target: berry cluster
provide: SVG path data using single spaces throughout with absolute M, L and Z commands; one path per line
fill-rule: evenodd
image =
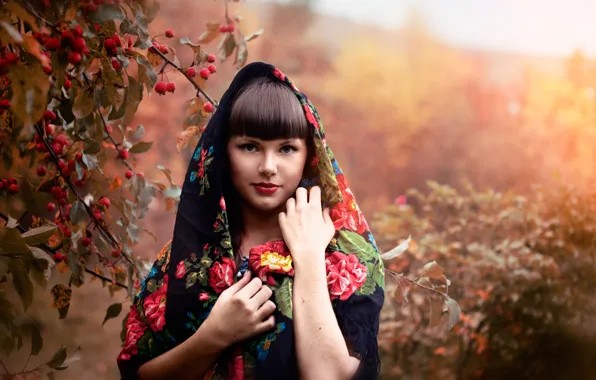
M 14 195 L 18 193 L 19 189 L 18 183 L 16 179 L 14 178 L 10 178 L 6 179 L 1 179 L 0 182 L 0 192 L 4 192 L 5 191 L 9 193 L 10 195 Z

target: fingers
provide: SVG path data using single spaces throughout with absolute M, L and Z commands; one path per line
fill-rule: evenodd
M 327 223 L 332 223 L 332 220 L 330 214 L 330 210 L 327 206 L 323 211 L 323 218 L 326 224 Z
M 267 286 L 262 286 L 260 290 L 253 296 L 251 300 L 254 304 L 256 308 L 258 308 L 262 306 L 266 301 L 270 299 L 273 293 L 271 289 Z
M 321 210 L 322 206 L 321 205 L 321 190 L 319 186 L 315 186 L 311 188 L 309 196 L 309 204 L 317 210 Z
M 258 277 L 254 277 L 249 283 L 236 293 L 236 295 L 240 298 L 250 299 L 251 298 L 261 289 L 262 285 L 262 281 Z
M 271 301 L 267 301 L 257 312 L 257 320 L 262 321 L 257 328 L 258 329 L 262 327 L 266 330 L 272 328 L 274 325 L 274 318 L 273 313 L 276 309 L 276 304 Z
M 251 278 L 251 272 L 247 270 L 241 279 L 232 285 L 227 289 L 223 292 L 234 294 L 246 286 L 249 282 Z
M 306 189 L 302 187 L 299 187 L 296 191 L 296 208 L 297 210 L 301 210 L 305 208 L 307 206 L 308 202 L 308 194 Z
M 287 200 L 286 205 L 286 214 L 292 214 L 295 212 L 296 208 L 296 200 L 292 197 L 291 197 Z

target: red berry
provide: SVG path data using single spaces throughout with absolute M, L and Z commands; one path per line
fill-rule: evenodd
M 171 29 L 167 29 L 165 32 L 165 36 L 168 38 L 170 38 L 174 37 L 174 33 Z
M 193 67 L 191 67 L 187 69 L 186 73 L 188 77 L 192 78 L 196 76 L 197 72 L 195 68 Z
M 228 30 L 227 26 L 223 25 L 225 26 L 220 26 L 220 33 L 226 33 Z
M 50 8 L 51 6 L 51 1 L 49 0 L 43 0 L 43 4 L 45 8 Z
M 119 36 L 116 33 L 112 38 L 114 41 L 116 45 L 116 47 L 121 47 L 122 45 L 122 43 Z
M 51 50 L 57 50 L 60 46 L 60 41 L 58 38 L 54 37 L 50 37 L 46 39 L 45 45 L 46 49 Z
M 110 202 L 109 198 L 104 197 L 99 200 L 99 203 L 107 208 L 109 208 L 111 203 Z
M 85 183 L 84 179 L 79 179 L 81 180 L 76 179 L 78 180 L 75 180 L 75 186 L 79 187 L 83 187 L 85 184 Z
M 8 99 L 0 99 L 0 108 L 6 109 L 10 107 L 11 103 L 12 102 Z
M 4 58 L 7 64 L 10 66 L 15 64 L 18 63 L 19 58 L 16 53 L 12 52 L 10 52 L 5 54 Z
M 216 59 L 215 55 L 211 54 L 209 54 L 207 60 L 210 63 L 214 63 Z
M 56 120 L 56 115 L 53 111 L 49 110 L 45 110 L 47 111 L 44 111 L 43 118 L 47 120 L 52 121 Z
M 46 146 L 42 143 L 40 143 L 36 145 L 36 150 L 39 152 L 45 152 L 46 150 Z
M 199 73 L 200 77 L 204 79 L 208 79 L 211 73 L 210 72 L 208 69 L 202 69 Z
M 95 12 L 98 8 L 98 6 L 97 5 L 93 3 L 88 3 L 86 7 L 86 11 L 87 13 L 91 13 Z M 99 33 L 99 30 L 98 31 Z
M 61 35 L 61 42 L 64 47 L 68 46 L 73 42 L 74 38 L 74 36 L 72 32 L 67 30 L 68 31 L 63 31 Z
M 82 57 L 80 53 L 76 52 L 70 52 L 68 55 L 68 62 L 74 65 L 78 65 L 82 61 Z
M 175 92 L 176 86 L 174 82 L 170 82 L 166 84 L 166 90 L 169 92 L 173 93 Z
M 119 151 L 119 153 L 118 157 L 125 160 L 129 158 L 129 151 L 127 149 L 123 149 Z
M 106 127 L 106 131 L 109 135 L 110 134 L 114 131 L 113 130 L 111 125 L 107 125 Z
M 116 48 L 116 42 L 114 39 L 110 38 L 109 38 L 104 41 L 104 46 L 106 49 L 111 51 L 112 49 Z
M 132 170 L 128 170 L 127 172 L 126 170 L 125 177 L 128 179 L 132 178 L 134 173 L 133 174 Z
M 58 198 L 57 200 L 58 204 L 62 206 L 66 205 L 67 201 L 66 203 L 66 198 Z
M 216 66 L 212 64 L 210 65 L 209 65 L 207 69 L 209 70 L 209 72 L 213 74 L 214 73 L 216 73 Z
M 3 190 L 5 186 L 5 185 L 1 180 L 0 182 L 0 190 Z
M 8 184 L 16 184 L 18 183 L 16 179 L 17 178 L 12 177 L 8 179 Z
M 160 50 L 160 44 L 156 41 L 152 41 L 153 48 L 152 46 L 149 50 L 153 50 L 154 53 L 156 50 Z
M 112 249 L 111 255 L 116 258 L 120 257 L 120 251 L 116 249 L 114 249 L 113 251 Z
M 70 145 L 70 141 L 66 135 L 61 134 L 57 136 L 55 141 L 64 146 L 68 146 Z
M 62 159 L 61 158 L 58 162 L 58 167 L 59 165 L 60 170 L 64 168 L 65 166 L 66 168 L 66 164 L 64 160 Z
M 47 172 L 46 168 L 44 166 L 40 165 L 37 168 L 37 175 L 41 177 L 45 176 Z
M 165 82 L 161 81 L 156 84 L 155 89 L 156 93 L 163 95 L 167 92 L 167 85 Z
M 165 45 L 160 45 L 159 49 L 162 54 L 168 54 L 169 50 L 169 47 L 168 46 L 164 44 Z
M 44 65 L 43 68 L 44 73 L 48 75 L 50 75 L 52 73 L 52 69 L 51 65 Z
M 56 262 L 60 262 L 64 260 L 65 259 L 64 255 L 60 252 L 56 252 L 54 255 L 54 259 Z
M 54 203 L 50 202 L 49 202 L 46 207 L 49 212 L 54 212 L 56 208 L 56 205 Z
M 45 127 L 45 131 L 47 135 L 51 135 L 54 131 L 54 126 L 50 124 L 47 124 Z
M 10 184 L 8 188 L 9 193 L 14 194 L 18 193 L 19 188 L 18 185 L 19 184 Z
M 81 161 L 82 159 L 82 153 L 78 152 L 75 155 L 76 162 L 77 161 Z
M 60 144 L 56 142 L 55 141 L 52 145 L 52 150 L 56 155 L 60 155 L 62 152 L 63 146 Z
M 91 239 L 87 237 L 84 237 L 81 239 L 81 243 L 84 247 L 88 247 L 91 243 Z
M 82 37 L 83 33 L 83 29 L 82 29 L 81 25 L 77 25 L 71 29 L 72 34 L 78 37 Z
M 71 170 L 67 167 L 63 167 L 65 168 L 62 168 L 61 172 L 64 177 L 69 177 L 71 173 Z
M 76 165 L 74 160 L 72 159 L 68 161 L 68 167 L 69 171 L 74 172 L 76 169 Z
M 138 172 L 137 171 L 136 176 L 140 178 L 144 178 L 144 173 L 142 172 Z
M 117 59 L 113 59 L 111 63 L 113 68 L 117 71 L 120 71 L 121 69 L 121 64 L 119 60 Z
M 213 104 L 210 102 L 206 102 L 205 104 L 204 102 L 203 108 L 205 112 L 209 113 L 213 112 Z
M 93 214 L 95 218 L 95 219 L 99 220 L 103 218 L 103 213 L 99 210 L 95 210 L 93 213 Z
M 64 226 L 62 226 L 61 229 L 62 234 L 66 237 L 71 237 L 71 231 L 68 227 Z
M 67 79 L 65 79 L 64 86 L 64 88 L 68 90 L 69 89 L 72 87 L 72 83 L 71 80 Z
M 86 42 L 85 42 L 84 38 L 80 37 L 75 37 L 75 38 L 72 43 L 72 50 L 76 52 L 82 52 L 86 46 Z
M 234 25 L 228 25 L 227 30 L 227 32 L 234 32 L 235 28 Z

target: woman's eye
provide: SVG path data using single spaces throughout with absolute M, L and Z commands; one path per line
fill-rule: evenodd
M 240 146 L 240 149 L 248 152 L 252 152 L 256 150 L 256 146 L 253 144 L 245 144 Z
M 296 148 L 292 146 L 285 146 L 281 148 L 280 151 L 285 154 L 291 153 L 297 150 L 296 149 Z

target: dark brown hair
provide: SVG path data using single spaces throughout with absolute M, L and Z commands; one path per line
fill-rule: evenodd
M 230 112 L 226 140 L 233 136 L 247 136 L 264 140 L 271 140 L 289 138 L 305 138 L 309 152 L 307 161 L 306 170 L 314 152 L 314 144 L 310 128 L 300 101 L 293 91 L 287 86 L 273 79 L 265 78 L 260 78 L 251 82 L 241 89 L 234 100 Z M 240 206 L 240 198 L 231 181 L 228 161 L 225 166 L 224 173 L 224 196 L 226 200 L 233 250 L 235 254 L 239 253 L 244 225 L 242 218 Z M 236 261 L 239 265 L 240 256 L 236 255 Z
M 271 140 L 287 138 L 305 138 L 310 136 L 310 130 L 300 101 L 291 89 L 282 83 L 269 78 L 260 78 L 246 85 L 239 93 L 233 103 L 229 120 L 229 135 L 244 135 L 265 140 Z

